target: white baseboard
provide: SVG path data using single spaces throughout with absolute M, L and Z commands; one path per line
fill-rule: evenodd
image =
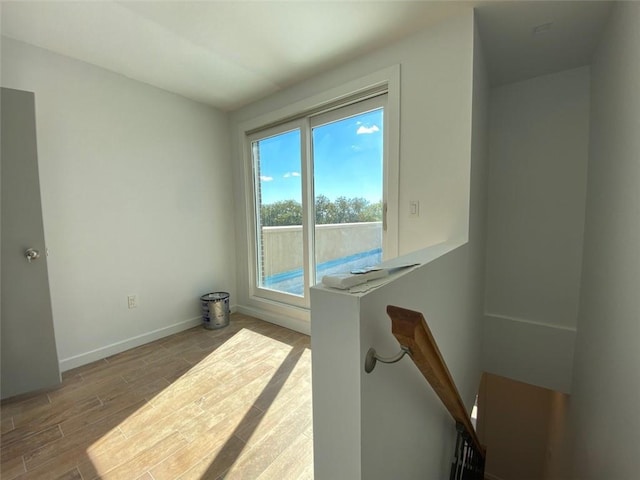
M 278 314 L 261 309 L 252 307 L 238 305 L 235 307 L 237 312 L 257 318 L 307 335 L 310 335 L 310 323 L 306 320 L 289 317 L 284 315 Z
M 188 329 L 198 325 L 202 323 L 202 317 L 198 317 L 187 320 L 149 332 L 84 353 L 67 358 L 59 360 L 60 371 L 64 372 L 69 370 L 122 352 L 130 349 Z
M 149 332 L 118 342 L 70 357 L 59 360 L 60 371 L 64 372 L 122 352 L 188 329 L 199 325 L 203 322 L 201 317 L 197 317 Z M 230 313 L 239 312 L 310 336 L 310 325 L 308 321 L 297 319 L 256 308 L 234 305 L 230 307 Z

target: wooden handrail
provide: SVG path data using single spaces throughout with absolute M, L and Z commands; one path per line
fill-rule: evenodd
M 487 450 L 481 445 L 466 409 L 451 375 L 422 313 L 395 306 L 388 305 L 386 311 L 392 322 L 392 333 L 401 345 L 410 348 L 411 358 L 457 423 L 462 424 L 471 438 L 471 440 L 484 459 Z

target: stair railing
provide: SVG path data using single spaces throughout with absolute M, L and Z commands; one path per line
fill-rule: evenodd
M 368 351 L 365 363 L 365 371 L 372 372 L 377 360 L 384 363 L 395 363 L 406 354 L 408 354 L 440 399 L 455 421 L 458 434 L 451 472 L 450 480 L 483 480 L 486 451 L 480 442 L 452 377 L 422 313 L 389 305 L 386 311 L 392 322 L 392 333 L 401 345 L 401 353 L 391 358 L 379 357 L 373 348 Z

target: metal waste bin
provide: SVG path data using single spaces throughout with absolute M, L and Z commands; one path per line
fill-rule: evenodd
M 214 292 L 200 296 L 203 322 L 203 326 L 208 329 L 216 329 L 228 326 L 230 318 L 229 299 L 229 293 L 225 292 Z

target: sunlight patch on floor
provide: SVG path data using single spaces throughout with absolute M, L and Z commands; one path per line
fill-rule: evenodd
M 148 398 L 124 420 L 88 448 L 87 453 L 96 475 L 106 478 L 125 478 L 133 456 L 137 465 L 150 461 L 149 470 L 156 480 L 160 480 L 176 469 L 178 464 L 189 461 L 192 466 L 185 474 L 188 478 L 217 478 L 211 476 L 216 469 L 229 469 L 230 475 L 242 453 L 269 435 L 269 431 L 280 418 L 268 412 L 274 404 L 280 409 L 291 400 L 290 376 L 295 375 L 302 356 L 306 355 L 309 362 L 310 349 L 297 349 L 298 358 L 291 358 L 294 346 L 252 330 L 243 328 L 200 360 L 196 353 L 185 352 L 184 358 L 194 360 L 193 366 L 166 387 Z M 198 463 L 197 455 L 203 457 Z M 261 428 L 263 421 L 267 427 Z

